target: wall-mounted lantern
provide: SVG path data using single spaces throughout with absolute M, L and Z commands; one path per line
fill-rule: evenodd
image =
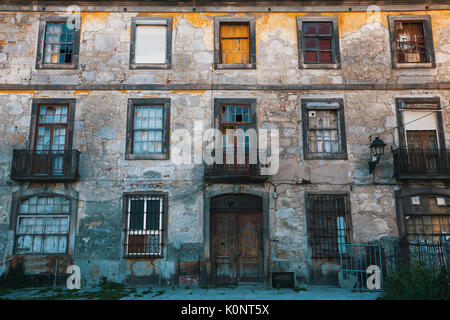
M 379 137 L 375 137 L 375 138 L 371 143 L 370 147 L 371 153 L 371 159 L 369 162 L 369 172 L 372 173 L 384 153 L 384 149 L 386 145 L 383 140 L 382 141 Z

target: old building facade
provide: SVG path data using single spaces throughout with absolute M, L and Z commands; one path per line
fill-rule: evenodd
M 441 235 L 450 233 L 450 166 L 449 162 L 450 134 L 450 6 L 443 1 L 410 2 L 386 1 L 378 6 L 343 1 L 254 3 L 238 2 L 167 3 L 129 2 L 55 3 L 24 1 L 19 5 L 6 2 L 0 5 L 0 272 L 22 260 L 28 272 L 39 274 L 64 274 L 69 265 L 79 265 L 84 283 L 93 283 L 102 278 L 118 282 L 178 284 L 180 276 L 199 277 L 200 283 L 271 282 L 272 277 L 283 272 L 293 276 L 297 283 L 337 283 L 338 259 L 342 243 L 368 243 L 387 237 L 414 240 L 425 238 L 438 241 Z M 279 159 L 277 172 L 263 175 L 260 165 L 208 165 L 200 157 L 207 143 L 201 138 L 206 129 L 268 129 L 278 133 L 279 155 L 272 149 L 273 162 Z M 193 156 L 180 165 L 175 159 L 177 133 L 191 137 Z M 376 136 L 386 143 L 385 152 L 373 173 L 369 173 L 370 145 Z

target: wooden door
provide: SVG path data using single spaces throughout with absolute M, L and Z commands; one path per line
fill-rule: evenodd
M 216 213 L 211 215 L 211 226 L 210 230 L 211 234 L 211 256 L 212 262 L 211 266 L 212 276 L 211 282 L 215 283 L 233 283 L 237 282 L 236 253 L 236 249 L 237 245 L 236 240 L 236 214 L 220 213 Z
M 211 217 L 211 265 L 212 277 L 211 282 L 216 283 L 233 283 L 249 281 L 263 281 L 263 263 L 262 240 L 262 213 L 244 213 L 230 212 L 228 213 L 213 213 Z
M 406 132 L 408 151 L 409 162 L 411 167 L 417 172 L 431 172 L 435 171 L 438 167 L 439 152 L 438 148 L 436 132 L 435 130 L 407 130 Z
M 238 259 L 237 258 L 238 281 L 263 281 L 263 265 L 262 242 L 262 215 L 253 213 L 242 213 L 237 215 L 237 219 Z
M 33 162 L 33 174 L 42 174 L 46 175 L 53 174 L 63 174 L 64 160 L 64 152 L 67 148 L 67 132 L 68 106 L 63 106 L 44 105 L 39 106 L 38 113 L 35 137 L 34 155 Z

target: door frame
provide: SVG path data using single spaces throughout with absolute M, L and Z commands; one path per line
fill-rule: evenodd
M 250 187 L 232 186 L 214 185 L 204 192 L 204 215 L 203 224 L 205 265 L 201 275 L 201 281 L 206 284 L 210 284 L 212 275 L 211 270 L 211 242 L 210 233 L 211 211 L 211 198 L 222 195 L 231 194 L 241 194 L 261 197 L 262 203 L 262 237 L 263 271 L 264 284 L 268 285 L 270 277 L 269 267 L 270 255 L 269 222 L 269 193 L 261 187 Z

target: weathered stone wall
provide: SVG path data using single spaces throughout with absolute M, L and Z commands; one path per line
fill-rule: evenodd
M 450 31 L 449 11 L 383 12 L 370 14 L 365 12 L 327 13 L 314 14 L 338 17 L 342 67 L 336 70 L 310 70 L 298 69 L 298 56 L 296 18 L 307 13 L 248 13 L 244 14 L 255 18 L 256 34 L 257 70 L 212 70 L 214 43 L 214 17 L 225 13 L 130 13 L 81 12 L 81 23 L 80 66 L 78 70 L 34 70 L 40 12 L 0 13 L 0 68 L 4 70 L 0 75 L 0 83 L 43 84 L 68 84 L 157 83 L 161 84 L 174 83 L 275 84 L 316 84 L 448 82 L 450 43 L 447 35 Z M 401 14 L 430 15 L 431 19 L 436 60 L 436 68 L 395 70 L 391 68 L 388 22 L 388 16 Z M 131 22 L 131 18 L 136 16 L 161 16 L 173 18 L 173 46 L 172 69 L 152 72 L 128 69 Z M 228 16 L 243 16 L 237 12 Z M 50 15 L 54 13 L 44 12 L 41 14 Z M 65 15 L 64 11 L 55 15 Z
M 0 241 L 0 274 L 10 259 L 13 237 L 9 227 L 12 194 L 19 190 L 63 190 L 70 187 L 79 193 L 77 226 L 73 262 L 80 265 L 85 281 L 96 281 L 102 276 L 119 282 L 134 277 L 148 277 L 151 281 L 174 282 L 179 260 L 195 261 L 204 259 L 204 197 L 207 186 L 203 181 L 203 165 L 175 165 L 173 160 L 125 160 L 126 113 L 128 98 L 159 97 L 171 99 L 171 131 L 182 128 L 193 132 L 193 121 L 202 120 L 206 129 L 213 125 L 213 98 L 257 98 L 257 127 L 280 129 L 280 170 L 270 180 L 277 188 L 278 199 L 273 199 L 274 186 L 268 183 L 255 187 L 269 194 L 270 204 L 269 216 L 270 270 L 275 271 L 295 271 L 298 282 L 309 280 L 313 261 L 308 243 L 304 195 L 306 191 L 345 191 L 350 195 L 353 238 L 354 242 L 369 242 L 385 236 L 395 237 L 397 233 L 394 192 L 398 187 L 393 179 L 393 167 L 390 147 L 397 145 L 395 97 L 440 97 L 442 107 L 448 107 L 450 93 L 446 90 L 205 90 L 30 90 L 0 90 Z M 262 84 L 269 85 L 292 84 L 345 84 L 358 83 L 381 84 L 435 83 L 448 81 L 450 68 L 450 20 L 448 11 L 404 12 L 404 14 L 431 14 L 437 68 L 414 70 L 392 70 L 390 62 L 387 16 L 398 12 L 381 12 L 372 23 L 367 23 L 370 16 L 365 13 L 323 13 L 328 16 L 338 16 L 339 24 L 342 68 L 335 70 L 299 70 L 295 18 L 304 14 L 258 13 L 248 15 L 256 17 L 257 70 L 213 70 L 213 13 L 164 13 L 147 15 L 174 17 L 172 69 L 168 70 L 128 70 L 130 22 L 135 13 L 82 13 L 80 64 L 79 70 L 35 70 L 35 58 L 40 12 L 0 13 L 0 84 L 175 84 Z M 81 150 L 80 181 L 70 184 L 20 183 L 10 180 L 12 150 L 28 147 L 31 106 L 33 98 L 76 98 L 74 148 Z M 168 192 L 169 206 L 168 241 L 163 259 L 135 260 L 123 259 L 122 197 L 124 192 L 146 190 Z M 343 98 L 345 117 L 348 160 L 304 160 L 300 101 L 305 98 Z M 369 136 L 378 133 L 387 144 L 385 156 L 378 165 L 374 177 L 368 173 Z M 450 111 L 442 110 L 447 147 L 450 147 Z M 337 268 L 331 262 L 318 262 L 317 266 L 324 274 Z M 310 180 L 312 184 L 298 186 L 281 183 L 294 182 L 300 178 Z

